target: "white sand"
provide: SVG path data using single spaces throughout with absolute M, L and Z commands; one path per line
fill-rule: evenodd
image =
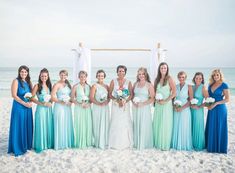
M 185 152 L 172 150 L 168 151 L 162 151 L 154 149 L 138 151 L 137 149 L 120 151 L 114 150 L 103 150 L 91 148 L 85 150 L 75 149 L 59 150 L 61 151 L 49 150 L 45 151 L 39 154 L 35 153 L 33 150 L 28 152 L 24 155 L 19 157 L 15 157 L 7 154 L 8 139 L 10 115 L 12 99 L 10 98 L 1 98 L 0 101 L 0 173 L 5 173 L 14 172 L 22 173 L 26 172 L 30 173 L 34 172 L 47 173 L 55 172 L 60 173 L 64 172 L 69 173 L 87 172 L 102 173 L 120 172 L 127 173 L 134 173 L 139 172 L 144 173 L 151 172 L 155 173 L 160 172 L 202 172 L 200 173 L 209 172 L 228 172 L 235 173 L 235 103 L 235 97 L 233 96 L 228 107 L 229 145 L 228 154 L 212 154 L 205 151 L 201 152 Z

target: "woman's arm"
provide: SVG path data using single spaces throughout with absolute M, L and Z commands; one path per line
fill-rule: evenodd
M 38 101 L 39 100 L 34 97 L 33 98 L 31 99 L 35 104 L 39 105 L 43 105 L 42 106 L 44 105 L 42 102 Z M 37 84 L 33 87 L 32 94 L 33 96 L 35 96 L 38 90 L 38 84 Z
M 143 106 L 146 105 L 153 103 L 155 98 L 155 93 L 153 85 L 151 83 L 147 84 L 149 85 L 148 88 L 149 95 L 149 99 L 144 102 L 140 103 L 143 104 Z
M 117 99 L 113 97 L 112 94 L 114 87 L 114 81 L 112 80 L 110 84 L 109 91 L 109 98 L 113 100 Z

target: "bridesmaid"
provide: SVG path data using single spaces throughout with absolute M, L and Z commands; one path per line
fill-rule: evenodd
M 206 134 L 205 132 L 206 140 L 206 147 L 208 152 L 225 153 L 227 153 L 228 136 L 227 119 L 227 109 L 226 104 L 229 100 L 229 91 L 228 86 L 227 84 L 222 81 L 224 81 L 222 72 L 218 69 L 212 71 L 212 72 L 208 89 L 209 95 L 209 97 L 211 97 L 215 99 L 215 103 L 208 107 L 208 112 L 206 126 Z
M 196 72 L 194 76 L 192 81 L 194 84 L 191 89 L 193 92 L 192 96 L 191 96 L 190 100 L 195 99 L 199 100 L 198 101 L 198 103 L 194 105 L 193 106 L 191 102 L 191 106 L 192 124 L 192 140 L 193 148 L 198 151 L 200 151 L 204 149 L 205 147 L 205 142 L 204 123 L 204 107 L 203 100 L 208 97 L 208 93 L 204 85 L 204 78 L 203 73 L 199 72 Z
M 109 107 L 108 103 L 109 103 L 108 93 L 109 89 L 108 85 L 104 84 L 104 80 L 106 76 L 106 73 L 102 70 L 98 70 L 96 74 L 96 78 L 98 79 L 97 83 L 94 84 L 91 89 L 90 95 L 90 99 L 93 104 L 92 112 L 93 118 L 93 127 L 94 143 L 95 147 L 103 149 L 106 149 L 108 146 L 108 140 L 109 120 L 109 116 L 110 118 L 109 111 Z
M 134 84 L 133 87 L 134 99 L 132 100 L 133 104 L 133 113 L 134 133 L 134 147 L 138 149 L 142 149 L 151 148 L 153 147 L 153 132 L 152 121 L 151 106 L 154 101 L 154 97 L 155 95 L 153 86 L 150 81 L 149 75 L 146 68 L 142 67 L 138 69 L 137 76 L 137 80 Z
M 174 104 L 174 112 L 173 127 L 172 144 L 172 148 L 179 150 L 192 150 L 192 145 L 191 118 L 191 114 L 189 106 L 190 106 L 189 97 L 192 93 L 191 87 L 185 83 L 187 76 L 185 72 L 181 71 L 182 72 L 179 72 L 177 76 L 180 83 L 176 85 L 176 96 L 175 101 L 177 100 L 182 102 L 182 106 L 177 108 Z
M 87 83 L 87 72 L 83 71 L 80 71 L 78 75 L 79 79 L 79 83 L 73 86 L 72 93 L 72 99 L 75 104 L 74 111 L 75 141 L 75 147 L 78 148 L 85 148 L 89 147 L 93 144 L 92 125 L 92 120 L 91 105 L 89 99 L 90 91 L 90 87 Z
M 34 141 L 34 147 L 35 151 L 39 153 L 40 152 L 46 149 L 50 149 L 54 147 L 53 130 L 53 121 L 52 108 L 52 104 L 50 101 L 50 95 L 52 88 L 48 70 L 44 67 L 40 72 L 38 82 L 39 83 L 34 86 L 32 93 L 32 95 L 37 95 L 38 101 L 36 98 L 32 99 L 35 104 L 36 102 L 37 106 L 35 113 L 35 120 Z
M 14 100 L 13 101 L 12 109 L 11 114 L 10 128 L 9 137 L 8 153 L 12 153 L 16 156 L 22 155 L 32 148 L 33 130 L 32 106 L 32 102 L 28 99 L 24 97 L 26 93 L 30 93 L 32 88 L 32 84 L 30 80 L 29 68 L 27 66 L 23 65 L 19 67 L 18 72 L 18 76 L 17 78 L 13 80 L 11 87 L 11 93 Z
M 70 148 L 74 147 L 74 132 L 73 128 L 72 115 L 70 98 L 71 90 L 71 86 L 68 80 L 67 81 L 68 73 L 66 70 L 61 70 L 59 74 L 60 75 L 60 79 L 53 87 L 51 94 L 51 99 L 54 103 L 55 101 L 53 113 L 54 119 L 54 147 L 56 150 L 61 149 Z
M 163 62 L 159 64 L 157 77 L 156 78 L 154 82 L 154 87 L 156 95 L 159 94 L 162 96 L 162 99 L 156 100 L 154 112 L 153 122 L 154 144 L 155 147 L 160 149 L 163 150 L 168 150 L 170 149 L 172 133 L 173 123 L 173 112 L 172 99 L 175 97 L 176 91 L 175 83 L 172 78 L 169 74 L 169 69 L 167 63 Z

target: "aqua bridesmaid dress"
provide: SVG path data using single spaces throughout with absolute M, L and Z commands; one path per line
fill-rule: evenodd
M 54 110 L 53 114 L 54 118 L 54 147 L 56 150 L 61 149 L 71 148 L 74 147 L 74 133 L 72 117 L 72 113 L 71 106 L 65 105 L 59 103 L 55 103 L 54 106 Z M 64 87 L 59 89 L 56 94 L 58 99 L 61 100 L 63 100 L 63 96 L 65 95 L 70 96 L 71 90 L 67 85 Z
M 34 140 L 34 147 L 35 151 L 39 153 L 40 152 L 46 149 L 50 149 L 54 147 L 54 135 L 53 130 L 54 132 L 53 124 L 53 120 L 52 107 L 48 107 L 40 105 L 37 105 L 37 106 L 34 117 L 35 117 L 35 121 Z M 41 93 L 37 92 L 38 101 L 43 103 L 44 102 L 44 97 L 49 94 L 51 94 L 50 93 L 49 89 L 47 94 L 47 91 L 43 88 L 42 87 Z
M 10 127 L 9 138 L 8 153 L 12 153 L 16 156 L 22 155 L 28 151 L 26 150 L 31 150 L 32 146 L 33 132 L 33 125 L 32 108 L 28 108 L 19 103 L 15 100 L 13 100 L 13 102 L 11 114 Z M 30 87 L 27 82 L 21 82 L 19 79 L 18 82 L 17 96 L 21 99 L 26 102 L 28 102 L 28 100 L 24 98 L 25 93 L 31 92 Z
M 192 150 L 192 137 L 191 118 L 191 112 L 189 107 L 188 107 L 179 112 L 174 111 L 173 125 L 172 144 L 172 148 L 176 149 L 177 150 L 188 150 L 188 151 Z M 179 84 L 177 85 L 176 86 L 176 100 L 180 100 L 182 102 L 182 106 L 188 102 L 189 95 L 188 94 L 188 86 L 186 83 L 180 90 L 180 84 Z
M 74 118 L 75 136 L 75 147 L 78 148 L 86 148 L 92 146 L 93 142 L 92 125 L 92 116 L 91 107 L 87 108 L 84 108 L 80 105 L 75 105 L 74 110 Z M 82 100 L 84 95 L 89 98 L 90 92 L 90 86 L 86 84 L 84 90 L 83 87 L 80 85 L 82 84 L 78 84 L 76 92 L 77 94 L 77 98 L 76 98 L 79 103 L 82 103 Z
M 134 127 L 133 125 L 134 133 L 134 147 L 141 150 L 142 149 L 153 148 L 153 129 L 152 122 L 151 105 L 153 104 L 149 104 L 141 107 L 137 107 L 133 106 L 133 121 Z M 134 90 L 134 97 L 138 97 L 140 100 L 140 102 L 144 102 L 148 100 L 149 99 L 149 95 L 148 88 L 145 83 L 145 86 L 141 87 L 141 88 L 136 85 L 135 89 Z

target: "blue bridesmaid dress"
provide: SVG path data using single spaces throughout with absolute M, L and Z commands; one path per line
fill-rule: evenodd
M 226 104 L 220 104 L 215 107 L 211 110 L 208 110 L 205 135 L 206 139 L 206 147 L 208 152 L 223 153 L 227 153 L 228 137 L 227 118 L 227 111 Z M 224 89 L 228 89 L 228 85 L 226 83 L 222 83 L 213 93 L 210 85 L 208 89 L 209 95 L 209 96 L 215 99 L 215 102 L 221 101 L 224 97 L 223 92 Z
M 26 150 L 31 150 L 32 146 L 33 132 L 33 123 L 32 112 L 32 108 L 28 108 L 19 103 L 15 100 L 14 99 L 11 114 L 10 129 L 9 138 L 8 153 L 12 153 L 16 156 L 22 155 L 28 151 Z M 30 87 L 27 82 L 22 82 L 18 80 L 18 83 L 17 96 L 24 101 L 27 102 L 28 100 L 24 98 L 24 95 L 29 92 L 31 92 Z

